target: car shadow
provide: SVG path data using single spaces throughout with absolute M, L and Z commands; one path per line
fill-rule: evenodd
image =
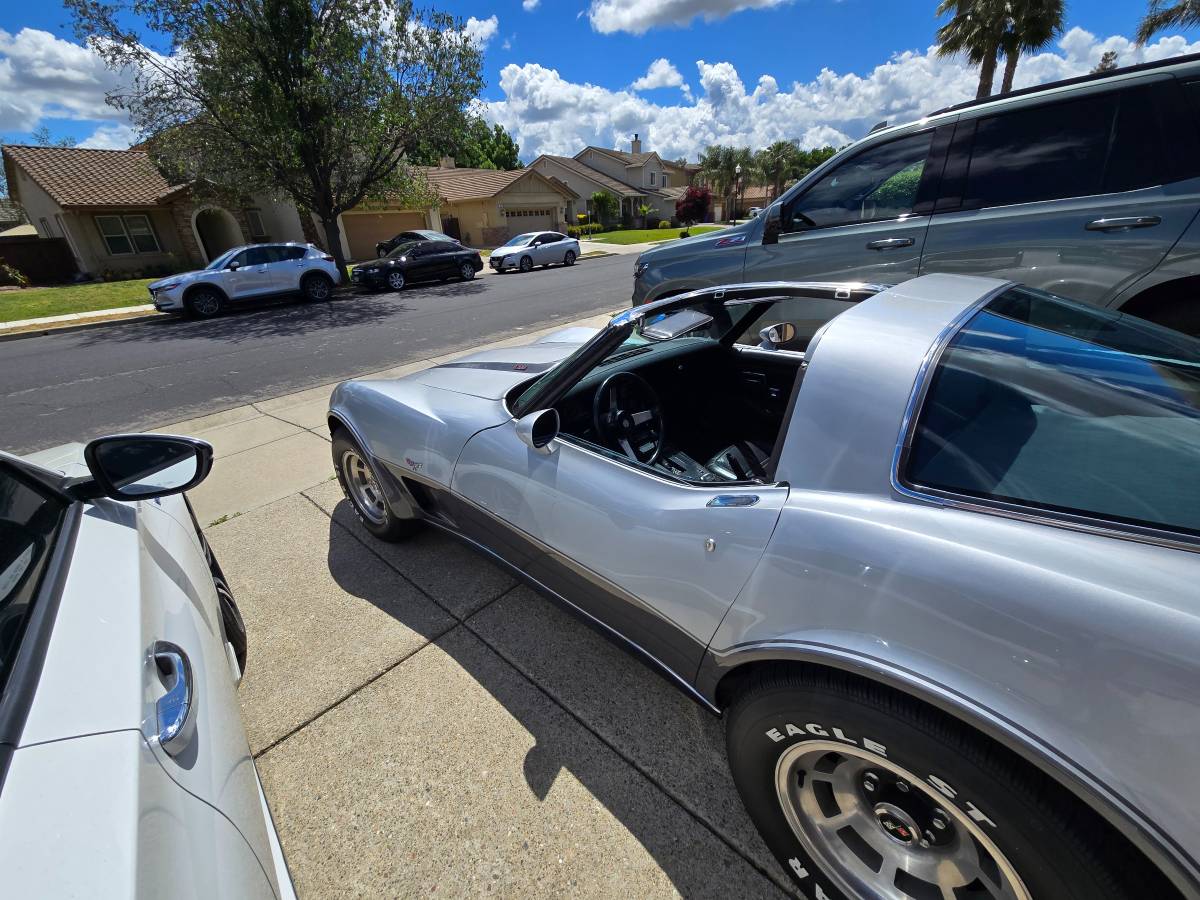
M 648 668 L 559 606 L 519 582 L 460 540 L 430 528 L 397 545 L 378 542 L 361 525 L 343 498 L 332 508 L 327 565 L 342 588 L 349 569 L 341 556 L 349 552 L 340 530 L 345 530 L 460 623 L 435 642 L 522 726 L 535 742 L 524 757 L 521 774 L 531 794 L 543 803 L 564 771 L 574 778 L 639 841 L 682 896 L 779 896 L 787 883 L 747 816 L 728 772 L 722 723 Z M 426 620 L 423 605 L 398 603 L 395 595 L 379 596 L 361 590 L 361 580 L 355 578 L 355 595 L 418 630 Z M 605 750 L 578 737 L 575 722 L 625 762 L 620 775 L 596 760 Z M 566 713 L 547 715 L 548 703 Z M 657 792 L 667 793 L 680 808 L 663 809 L 673 802 Z

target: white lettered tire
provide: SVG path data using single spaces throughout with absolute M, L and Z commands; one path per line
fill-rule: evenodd
M 882 686 L 825 670 L 780 668 L 760 671 L 740 685 L 727 719 L 727 748 L 732 774 L 748 811 L 775 856 L 806 897 L 816 900 L 874 897 L 902 900 L 929 896 L 1023 900 L 1046 898 L 1073 900 L 1171 896 L 1164 879 L 1121 836 L 1057 784 L 1011 752 L 938 711 Z

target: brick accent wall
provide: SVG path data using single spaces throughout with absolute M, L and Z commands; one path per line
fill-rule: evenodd
M 170 209 L 180 243 L 190 265 L 198 268 L 204 265 L 204 256 L 195 236 L 192 226 L 192 215 L 195 210 L 194 206 L 190 201 L 184 200 L 172 204 Z

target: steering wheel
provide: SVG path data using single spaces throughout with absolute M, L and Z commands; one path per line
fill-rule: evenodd
M 602 442 L 622 452 L 633 461 L 648 465 L 656 461 L 662 449 L 664 428 L 659 400 L 653 388 L 641 377 L 631 372 L 617 372 L 605 379 L 597 391 L 593 405 L 593 425 Z

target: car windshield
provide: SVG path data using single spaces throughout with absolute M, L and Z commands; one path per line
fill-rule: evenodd
M 406 241 L 398 245 L 386 255 L 389 257 L 399 257 L 405 255 L 414 247 L 421 242 L 419 241 L 411 241 Z
M 206 270 L 216 270 L 225 268 L 230 260 L 241 248 L 234 248 L 227 251 L 216 258 L 206 266 Z
M 525 245 L 534 239 L 538 233 L 525 233 L 512 238 L 501 246 L 504 247 L 516 247 Z

